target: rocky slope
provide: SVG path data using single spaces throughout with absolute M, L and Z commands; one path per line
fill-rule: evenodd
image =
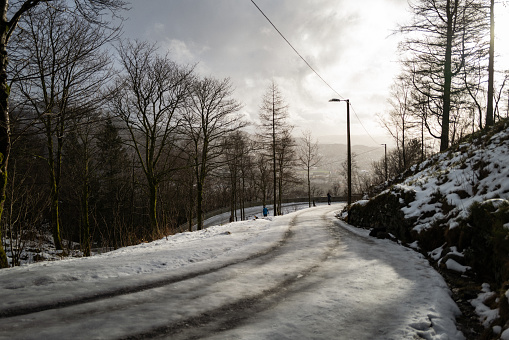
M 393 238 L 424 253 L 449 282 L 458 304 L 463 307 L 466 320 L 461 321 L 467 324 L 464 334 L 469 338 L 509 339 L 509 145 L 509 120 L 499 122 L 494 128 L 470 136 L 447 151 L 436 155 L 421 164 L 416 165 L 393 181 L 391 186 L 372 199 L 354 203 L 348 212 L 350 225 L 373 229 L 373 236 Z M 469 315 L 473 309 L 485 329 L 477 330 Z

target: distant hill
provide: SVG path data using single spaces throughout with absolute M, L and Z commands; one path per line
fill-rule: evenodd
M 356 134 L 351 136 L 352 145 L 364 145 L 377 147 L 382 143 L 389 143 L 390 147 L 394 147 L 395 145 L 392 138 L 388 135 L 370 135 L 366 134 L 364 135 L 360 134 Z M 336 144 L 341 143 L 346 144 L 346 135 L 321 135 L 316 137 L 316 138 L 320 144 Z M 374 138 L 380 142 L 375 141 Z
M 311 181 L 313 186 L 316 190 L 315 195 L 324 195 L 329 191 L 333 191 L 339 184 L 342 189 L 346 184 L 346 175 L 344 172 L 343 167 L 347 160 L 347 146 L 344 144 L 318 144 L 319 153 L 321 157 L 321 162 L 311 170 Z M 374 147 L 359 145 L 353 145 L 352 150 L 353 158 L 357 165 L 359 171 L 364 171 L 371 172 L 373 161 L 378 161 L 384 157 L 384 147 Z M 302 178 L 305 178 L 306 172 L 302 170 L 298 172 Z
M 318 166 L 328 170 L 335 170 L 341 167 L 341 164 L 347 160 L 347 148 L 346 144 L 319 144 L 319 152 L 322 157 L 322 163 Z M 361 145 L 352 145 L 352 154 L 356 154 L 355 158 L 360 170 L 364 170 L 368 171 L 371 170 L 371 165 L 373 161 L 378 161 L 384 157 L 384 146 L 377 147 L 373 147 Z

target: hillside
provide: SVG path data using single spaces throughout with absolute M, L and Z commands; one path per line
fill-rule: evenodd
M 372 199 L 355 203 L 349 211 L 350 224 L 365 228 L 375 228 L 372 234 L 379 237 L 392 237 L 424 253 L 449 282 L 453 289 L 454 296 L 459 305 L 464 307 L 464 313 L 474 308 L 486 330 L 482 332 L 482 338 L 489 339 L 496 338 L 509 339 L 509 138 L 509 123 L 506 119 L 491 130 L 473 135 L 444 153 L 438 154 L 424 162 L 413 167 L 399 178 L 394 179 L 391 186 Z
M 344 144 L 319 144 L 319 153 L 323 160 L 320 162 L 319 167 L 330 171 L 336 171 L 341 168 L 341 164 L 345 162 L 347 158 L 347 146 Z M 360 170 L 370 170 L 373 162 L 378 161 L 384 156 L 384 150 L 383 146 L 375 147 L 360 145 L 352 145 L 352 152 L 355 156 L 355 160 Z

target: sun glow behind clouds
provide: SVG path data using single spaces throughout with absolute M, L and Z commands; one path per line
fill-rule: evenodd
M 509 70 L 509 38 L 508 34 L 509 30 L 509 5 L 496 4 L 495 11 L 495 35 L 496 39 L 495 42 L 496 64 L 497 62 L 496 69 L 501 71 L 505 70 Z
M 156 41 L 176 61 L 183 64 L 194 65 L 201 74 L 219 77 L 230 77 L 236 89 L 235 96 L 244 103 L 244 112 L 253 121 L 257 120 L 261 98 L 272 78 L 280 79 L 280 86 L 290 107 L 296 130 L 311 128 L 314 136 L 335 134 L 344 130 L 346 118 L 342 107 L 328 103 L 329 98 L 338 96 L 315 75 L 285 42 L 250 2 L 204 1 L 198 5 L 171 0 L 154 0 L 150 3 L 134 0 L 131 21 L 134 25 L 126 24 L 126 36 Z M 348 97 L 363 123 L 371 133 L 381 129 L 373 119 L 374 113 L 383 111 L 384 100 L 372 102 L 371 98 L 383 98 L 392 80 L 396 43 L 393 37 L 387 38 L 395 27 L 397 18 L 404 12 L 407 0 L 363 0 L 362 4 L 344 0 L 318 0 L 311 2 L 296 0 L 283 0 L 277 3 L 264 0 L 256 1 L 286 37 L 313 67 L 344 97 Z M 356 121 L 352 118 L 352 135 L 367 133 Z M 151 19 L 140 22 L 143 16 Z
M 206 0 L 197 2 L 170 0 L 133 1 L 133 8 L 128 15 L 133 18 L 126 25 L 126 37 L 154 40 L 179 63 L 193 65 L 200 74 L 219 78 L 230 77 L 235 88 L 235 97 L 244 103 L 243 113 L 249 116 L 251 122 L 257 121 L 262 96 L 272 79 L 277 79 L 287 102 L 298 134 L 300 129 L 311 129 L 314 136 L 346 134 L 346 106 L 327 102 L 336 94 L 313 73 L 278 34 L 250 1 Z M 380 143 L 390 143 L 391 139 L 377 121 L 376 114 L 387 111 L 386 99 L 394 79 L 399 73 L 397 46 L 402 37 L 394 32 L 399 24 L 407 23 L 410 18 L 407 0 L 316 0 L 312 1 L 294 0 L 256 0 L 258 4 L 278 28 L 299 52 L 326 81 L 344 98 L 350 99 L 353 111 L 351 119 L 353 144 L 374 143 L 370 138 L 365 138 L 367 131 Z M 496 12 L 497 39 L 496 44 L 497 70 L 509 69 L 509 42 L 506 37 L 509 26 L 509 8 L 497 3 Z
M 361 121 L 362 125 L 358 122 L 356 114 L 352 119 L 352 134 L 365 136 L 368 132 L 382 139 L 386 138 L 385 132 L 379 125 L 375 117 L 375 113 L 382 112 L 385 108 L 385 99 L 394 76 L 398 73 L 397 52 L 398 37 L 392 34 L 396 28 L 397 23 L 406 20 L 407 13 L 403 2 L 373 1 L 364 1 L 360 3 L 338 4 L 334 20 L 343 23 L 341 31 L 329 37 L 329 50 L 316 58 L 316 67 L 323 76 L 342 97 L 350 99 L 351 104 Z M 327 135 L 338 134 L 338 130 L 342 131 L 346 125 L 346 109 L 326 102 L 329 98 L 338 96 L 325 85 L 314 74 L 310 73 L 301 82 L 301 86 L 309 96 L 322 102 L 315 104 L 315 110 L 309 110 L 308 123 L 318 127 L 318 135 Z M 314 112 L 318 106 L 319 111 L 325 111 L 323 117 L 330 118 L 318 121 Z M 392 13 L 384 16 L 383 13 Z M 368 144 L 373 140 L 367 140 Z

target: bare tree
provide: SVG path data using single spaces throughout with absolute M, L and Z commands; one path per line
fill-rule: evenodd
M 398 175 L 406 169 L 401 169 L 402 152 L 401 148 L 396 148 L 388 151 L 386 159 L 385 157 L 378 161 L 371 162 L 371 177 L 374 184 L 386 182 L 386 168 L 387 170 L 387 176 L 389 179 Z M 411 139 L 407 140 L 406 147 L 407 166 L 410 167 L 420 161 L 421 161 L 421 144 L 419 139 Z
M 78 201 L 80 222 L 79 227 L 79 236 L 81 249 L 85 257 L 91 255 L 91 245 L 92 239 L 90 218 L 91 210 L 90 204 L 91 194 L 91 182 L 93 178 L 94 169 L 93 162 L 93 155 L 97 153 L 94 141 L 94 133 L 97 129 L 98 113 L 93 114 L 91 113 L 80 117 L 76 117 L 75 126 L 74 130 L 69 132 L 68 137 L 68 141 L 64 148 L 65 164 L 72 174 L 67 173 L 67 182 L 73 182 L 68 185 L 74 189 L 73 195 L 74 199 Z
M 43 219 L 45 209 L 47 209 L 47 199 L 44 192 L 38 188 L 33 177 L 36 165 L 32 162 L 27 168 L 21 170 L 16 167 L 16 160 L 9 173 L 10 176 L 8 188 L 7 203 L 4 218 L 5 226 L 7 233 L 8 245 L 11 255 L 11 265 L 14 266 L 20 265 L 21 256 L 23 253 L 28 242 L 32 240 L 37 236 L 36 227 Z
M 14 106 L 11 117 L 11 123 L 13 135 L 12 160 L 9 165 L 6 203 L 1 225 L 3 237 L 2 241 L 10 251 L 11 262 L 12 266 L 18 265 L 25 247 L 29 241 L 35 241 L 38 235 L 37 228 L 43 220 L 49 204 L 48 195 L 44 181 L 44 174 L 39 170 L 45 165 L 43 160 L 38 156 L 44 149 L 43 138 L 34 132 L 33 126 L 27 126 L 23 122 L 23 117 L 30 113 L 22 106 Z
M 273 188 L 271 185 L 271 174 L 272 174 L 270 161 L 270 157 L 262 152 L 257 152 L 261 150 L 258 148 L 256 148 L 257 154 L 254 165 L 255 171 L 255 185 L 256 189 L 259 194 L 262 201 L 262 205 L 265 206 L 267 205 L 268 199 Z
M 332 190 L 331 188 L 332 196 L 336 197 L 340 195 L 341 193 L 341 185 L 339 181 L 334 181 L 332 184 Z
M 120 128 L 111 116 L 105 120 L 101 121 L 101 125 L 95 133 L 95 149 L 98 151 L 94 154 L 95 168 L 98 178 L 98 189 L 96 193 L 97 197 L 95 204 L 95 212 L 94 221 L 102 226 L 98 230 L 104 245 L 117 247 L 126 245 L 123 235 L 127 234 L 127 230 L 125 221 L 134 214 L 133 209 L 130 209 L 129 193 L 131 172 L 127 149 L 123 139 L 120 134 Z M 129 223 L 131 228 L 134 223 Z
M 172 150 L 177 138 L 177 131 L 180 121 L 179 110 L 183 108 L 189 96 L 189 88 L 193 72 L 192 68 L 181 67 L 172 61 L 166 56 L 159 56 L 154 45 L 143 42 L 136 41 L 121 44 L 118 49 L 122 70 L 117 79 L 117 87 L 112 96 L 113 111 L 124 121 L 129 135 L 129 143 L 135 151 L 137 159 L 144 173 L 149 194 L 149 215 L 151 236 L 155 236 L 158 231 L 157 208 L 158 187 L 161 181 L 168 179 L 169 175 L 176 170 L 167 156 Z
M 273 192 L 274 215 L 278 215 L 281 208 L 277 206 L 277 182 L 277 161 L 276 152 L 278 145 L 278 136 L 280 136 L 283 131 L 289 127 L 286 121 L 288 117 L 288 106 L 285 102 L 283 97 L 276 83 L 272 81 L 267 90 L 263 96 L 259 114 L 261 131 L 258 135 L 260 136 L 261 142 L 270 152 L 270 158 L 272 162 Z
M 230 192 L 230 220 L 237 220 L 237 207 L 240 206 L 241 212 L 241 221 L 245 218 L 244 208 L 246 199 L 246 181 L 249 181 L 248 175 L 252 173 L 251 169 L 253 165 L 251 152 L 252 150 L 252 144 L 247 133 L 239 130 L 225 137 L 224 146 L 224 154 L 227 164 Z
M 292 129 L 289 127 L 282 131 L 277 140 L 276 154 L 277 166 L 277 181 L 278 189 L 277 191 L 278 195 L 277 199 L 278 215 L 281 215 L 283 196 L 283 192 L 288 192 L 287 188 L 291 186 L 299 183 L 294 171 L 296 166 L 297 157 L 295 148 L 296 146 L 295 141 L 291 133 Z
M 183 118 L 182 132 L 187 148 L 191 152 L 190 157 L 195 174 L 196 184 L 197 226 L 200 231 L 203 227 L 203 210 L 205 182 L 212 170 L 224 165 L 223 148 L 224 136 L 232 134 L 245 126 L 238 112 L 242 106 L 232 97 L 233 91 L 229 78 L 220 80 L 206 77 L 193 82 L 191 90 L 191 97 Z
M 429 103 L 435 103 L 435 108 L 427 106 L 435 116 L 440 117 L 439 123 L 441 127 L 440 140 L 440 150 L 445 150 L 449 147 L 450 117 L 455 95 L 458 91 L 462 91 L 462 83 L 457 81 L 457 77 L 464 69 L 465 61 L 467 57 L 477 52 L 477 45 L 471 41 L 472 36 L 471 31 L 483 18 L 482 6 L 479 6 L 476 0 L 418 0 L 409 4 L 414 15 L 412 23 L 401 27 L 400 32 L 407 34 L 407 38 L 400 48 L 406 53 L 405 64 L 412 76 L 415 89 L 430 99 Z
M 357 195 L 360 191 L 358 176 L 359 174 L 359 169 L 360 171 L 357 161 L 357 155 L 356 153 L 352 153 L 351 160 L 351 179 L 353 188 L 352 189 L 352 193 L 357 193 Z M 348 160 L 344 160 L 341 164 L 341 168 L 340 172 L 343 177 L 347 179 L 348 169 Z M 345 188 L 344 191 L 345 196 L 348 194 L 347 185 L 343 187 Z M 347 180 L 345 180 L 345 183 L 347 183 Z
M 475 127 L 476 111 L 479 117 L 478 120 L 478 128 L 482 129 L 484 124 L 483 119 L 483 111 L 485 107 L 485 103 L 486 93 L 484 86 L 484 66 L 481 58 L 477 58 L 470 61 L 471 66 L 470 68 L 470 72 L 464 72 L 463 75 L 466 89 L 471 99 L 470 110 L 472 110 L 472 119 L 473 125 Z
M 405 81 L 403 77 L 399 77 L 391 89 L 390 97 L 388 101 L 390 105 L 390 110 L 386 117 L 382 116 L 380 118 L 382 124 L 396 142 L 397 148 L 401 150 L 400 169 L 407 169 L 406 145 L 407 141 L 407 136 L 410 130 L 417 125 L 412 120 L 412 115 L 411 86 Z
M 62 150 L 67 132 L 71 129 L 70 119 L 77 115 L 87 115 L 87 113 L 102 102 L 97 90 L 109 79 L 109 57 L 103 50 L 104 45 L 114 39 L 117 32 L 103 29 L 100 25 L 87 21 L 71 12 L 64 2 L 55 2 L 51 8 L 32 8 L 18 24 L 24 28 L 13 39 L 16 45 L 12 52 L 13 66 L 12 70 L 15 74 L 13 87 L 17 92 L 21 100 L 25 100 L 36 114 L 37 125 L 45 136 L 47 149 L 47 160 L 51 191 L 51 206 L 54 244 L 57 249 L 63 249 L 61 238 L 59 197 L 62 165 Z
M 496 93 L 494 97 L 495 101 L 495 105 L 494 120 L 497 116 L 500 120 L 500 110 L 501 110 L 499 106 L 500 101 L 502 98 L 503 91 L 505 88 L 505 86 L 509 79 L 509 73 L 505 71 L 504 77 L 502 81 L 502 83 L 499 87 L 498 93 Z M 508 115 L 505 117 L 509 116 L 509 113 Z M 509 110 L 509 105 L 508 108 Z
M 308 202 L 310 208 L 312 206 L 311 195 L 311 180 L 310 173 L 312 168 L 318 165 L 322 158 L 319 152 L 318 141 L 313 141 L 311 133 L 309 130 L 303 132 L 303 142 L 300 146 L 298 154 L 298 160 L 300 165 L 306 169 L 307 176 L 307 180 Z
M 39 6 L 45 6 L 48 11 L 51 7 L 47 5 L 54 1 L 40 0 L 16 0 L 9 2 L 9 0 L 0 0 L 0 218 L 6 195 L 7 171 L 11 145 L 9 114 L 9 97 L 11 90 L 8 84 L 8 75 L 7 71 L 8 61 L 7 45 L 21 18 L 29 12 L 30 10 Z M 79 13 L 97 23 L 108 24 L 105 20 L 106 16 L 104 15 L 106 11 L 115 14 L 120 10 L 126 8 L 126 3 L 121 0 L 75 0 L 74 3 Z M 4 250 L 0 243 L 0 268 L 8 267 L 7 258 Z

